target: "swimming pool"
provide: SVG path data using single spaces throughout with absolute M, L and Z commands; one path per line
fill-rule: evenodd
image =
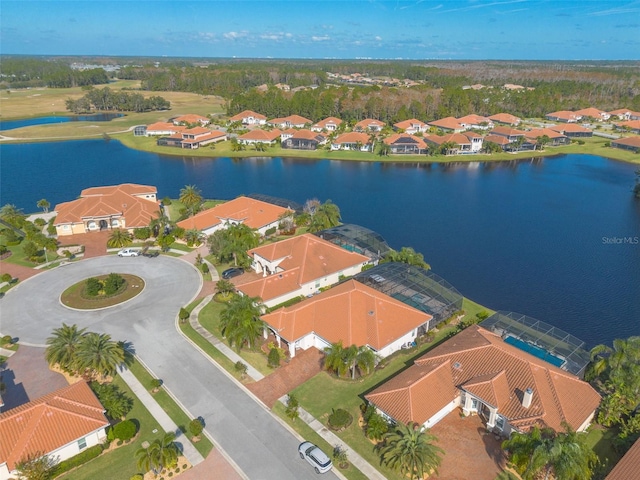
M 555 366 L 560 367 L 565 363 L 565 360 L 550 353 L 542 348 L 524 341 L 512 336 L 508 336 L 503 340 L 507 343 L 514 346 L 519 349 L 529 353 Z

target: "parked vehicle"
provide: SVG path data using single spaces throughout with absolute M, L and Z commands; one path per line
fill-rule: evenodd
M 306 459 L 314 468 L 315 472 L 319 474 L 328 472 L 332 467 L 332 462 L 328 456 L 318 447 L 311 442 L 305 441 L 299 445 L 298 450 L 301 458 Z
M 135 257 L 139 256 L 140 252 L 139 250 L 131 248 L 126 248 L 119 251 L 118 254 L 119 257 Z
M 222 272 L 222 278 L 227 280 L 237 276 L 241 275 L 245 272 L 242 268 L 236 267 L 232 267 Z

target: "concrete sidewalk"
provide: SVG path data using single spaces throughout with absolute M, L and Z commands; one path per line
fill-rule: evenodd
M 132 390 L 133 392 L 165 431 L 166 432 L 172 432 L 176 433 L 176 443 L 180 444 L 183 455 L 188 459 L 190 463 L 194 466 L 204 461 L 204 458 L 185 435 L 178 429 L 178 427 L 170 418 L 162 408 L 132 373 L 126 367 L 118 372 L 122 378 Z

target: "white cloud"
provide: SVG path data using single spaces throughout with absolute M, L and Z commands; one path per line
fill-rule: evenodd
M 374 40 L 381 41 L 382 39 L 382 37 L 378 36 L 373 37 L 376 39 Z
M 313 41 L 326 41 L 330 40 L 330 37 L 327 35 L 323 35 L 325 36 L 312 36 L 311 39 Z
M 223 33 L 224 38 L 228 39 L 229 40 L 235 40 L 246 37 L 247 36 L 247 32 L 238 32 L 233 31 L 229 32 Z

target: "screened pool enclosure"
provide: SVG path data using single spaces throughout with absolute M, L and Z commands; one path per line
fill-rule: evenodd
M 346 250 L 362 254 L 376 261 L 383 257 L 387 253 L 391 250 L 384 238 L 379 234 L 367 228 L 353 224 L 343 224 L 338 226 L 320 231 L 314 234 L 317 236 L 340 246 Z

